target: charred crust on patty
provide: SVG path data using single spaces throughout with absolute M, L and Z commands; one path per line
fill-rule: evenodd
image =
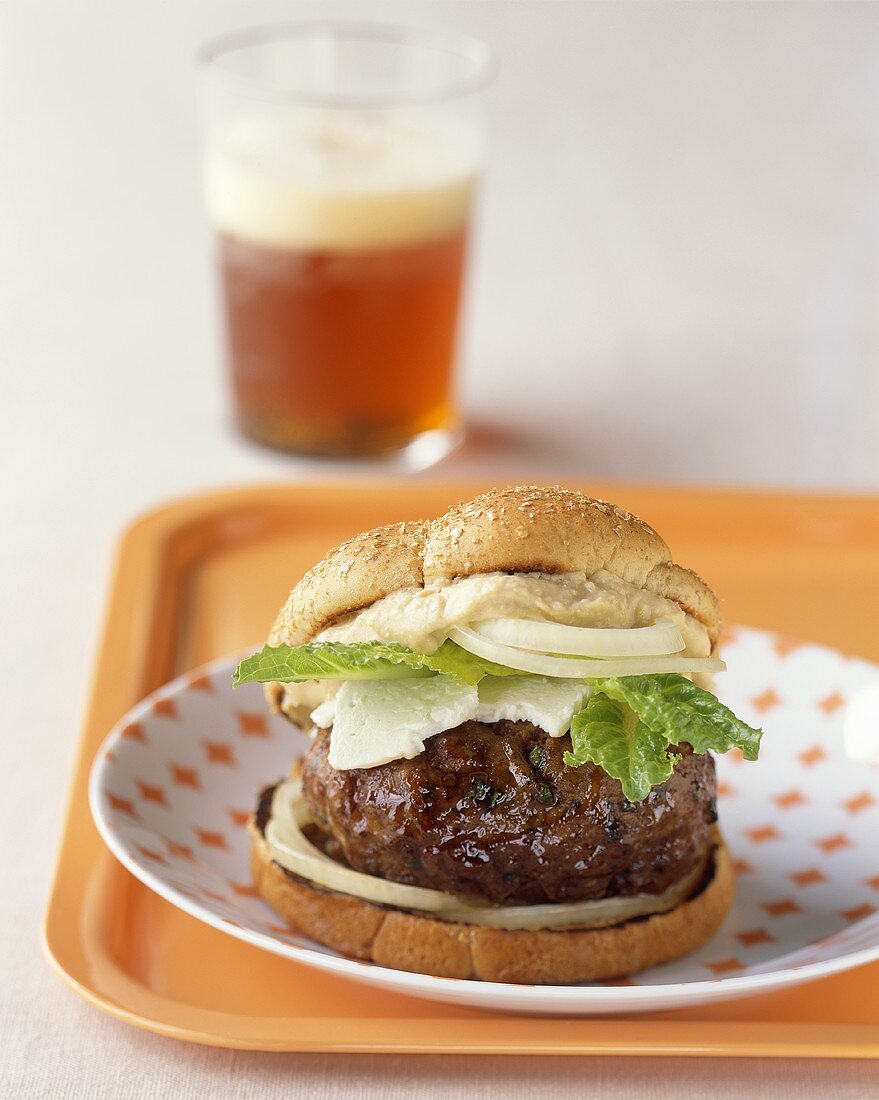
M 431 737 L 417 758 L 341 772 L 329 766 L 329 732 L 318 731 L 302 762 L 303 793 L 312 815 L 336 842 L 353 869 L 401 883 L 508 904 L 563 902 L 664 892 L 702 860 L 709 848 L 716 790 L 714 762 L 682 745 L 674 774 L 638 804 L 627 801 L 618 782 L 593 763 L 570 769 L 562 759 L 570 747 L 570 737 L 552 738 L 533 723 L 502 721 L 490 725 L 473 721 Z

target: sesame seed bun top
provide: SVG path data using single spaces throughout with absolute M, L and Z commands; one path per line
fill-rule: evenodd
M 493 490 L 453 507 L 435 520 L 392 524 L 356 536 L 331 551 L 307 573 L 291 592 L 269 636 L 269 645 L 307 643 L 337 619 L 369 605 L 399 589 L 424 587 L 425 583 L 495 572 L 583 573 L 589 576 L 603 570 L 626 582 L 673 601 L 706 627 L 713 647 L 721 626 L 719 603 L 712 589 L 692 571 L 673 563 L 666 543 L 654 530 L 637 517 L 608 502 L 560 487 L 517 486 Z

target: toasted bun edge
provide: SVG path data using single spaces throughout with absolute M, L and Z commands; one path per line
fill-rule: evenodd
M 601 929 L 541 930 L 507 930 L 460 924 L 373 903 L 313 885 L 275 864 L 256 818 L 249 825 L 251 841 L 250 866 L 255 889 L 288 925 L 314 940 L 365 963 L 442 977 L 523 984 L 564 984 L 615 979 L 678 959 L 699 948 L 716 933 L 730 909 L 736 887 L 731 857 L 720 834 L 716 832 L 705 878 L 697 894 L 668 912 Z

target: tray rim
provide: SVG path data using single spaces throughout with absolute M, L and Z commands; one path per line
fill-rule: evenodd
M 466 496 L 486 484 L 485 480 L 404 483 L 388 480 L 294 483 L 247 486 L 196 493 L 164 503 L 135 517 L 118 539 L 85 713 L 68 790 L 59 847 L 42 927 L 41 944 L 52 967 L 75 992 L 105 1012 L 146 1030 L 203 1044 L 244 1049 L 341 1052 L 686 1055 L 878 1058 L 879 1026 L 763 1021 L 677 1021 L 638 1015 L 582 1019 L 526 1016 L 535 1038 L 523 1046 L 521 1036 L 506 1041 L 497 1033 L 508 1016 L 487 1014 L 484 1019 L 442 1019 L 442 1030 L 462 1033 L 430 1042 L 430 1017 L 394 1019 L 394 1036 L 389 1038 L 388 1020 L 359 1020 L 360 1040 L 346 1041 L 327 1035 L 326 1018 L 292 1017 L 285 1021 L 290 1030 L 283 1035 L 247 1034 L 264 1019 L 192 1009 L 196 1018 L 215 1015 L 240 1025 L 235 1034 L 137 1012 L 97 990 L 80 973 L 59 933 L 57 903 L 66 869 L 65 855 L 83 815 L 94 831 L 88 808 L 88 776 L 94 756 L 112 722 L 102 725 L 100 685 L 108 680 L 109 670 L 128 664 L 128 679 L 140 682 L 139 698 L 160 684 L 149 684 L 149 668 L 134 656 L 122 660 L 111 643 L 120 630 L 132 588 L 138 593 L 137 604 L 152 606 L 147 590 L 157 591 L 173 561 L 174 543 L 200 524 L 236 510 L 288 510 L 291 501 L 359 491 L 416 493 L 425 490 Z M 618 483 L 623 492 L 651 491 L 679 497 L 709 493 L 766 502 L 776 499 L 863 505 L 878 499 L 871 494 L 753 492 L 727 488 Z M 150 995 L 161 1007 L 176 1004 L 158 994 Z M 131 576 L 140 574 L 140 585 L 125 584 Z

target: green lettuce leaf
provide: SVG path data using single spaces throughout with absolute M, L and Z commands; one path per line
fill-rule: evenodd
M 712 694 L 679 674 L 655 674 L 593 681 L 594 690 L 628 705 L 645 725 L 667 737 L 669 744 L 689 743 L 695 752 L 701 754 L 710 751 L 724 753 L 733 748 L 739 748 L 746 760 L 757 760 L 762 731 L 748 726 Z
M 427 669 L 450 676 L 469 684 L 476 684 L 485 676 L 522 676 L 521 671 L 491 662 L 473 654 L 447 639 L 433 654 L 427 656 L 417 655 Z
M 572 751 L 565 754 L 565 764 L 574 767 L 590 762 L 599 766 L 610 776 L 619 780 L 626 798 L 634 802 L 644 799 L 652 787 L 665 781 L 671 776 L 677 758 L 668 753 L 668 739 L 641 721 L 632 709 L 604 694 L 593 694 L 583 709 L 573 718 L 570 732 Z
M 565 763 L 576 767 L 590 760 L 620 781 L 626 798 L 632 801 L 642 800 L 653 786 L 664 781 L 671 775 L 676 758 L 668 752 L 670 748 L 688 742 L 698 755 L 711 751 L 723 753 L 737 747 L 748 761 L 757 759 L 762 732 L 741 721 L 712 694 L 678 674 L 658 674 L 596 680 L 590 681 L 594 693 L 586 705 L 572 720 L 571 731 L 572 751 L 565 756 Z
M 442 673 L 469 684 L 476 684 L 485 676 L 521 675 L 515 671 L 493 663 L 471 654 L 450 641 L 446 641 L 431 655 L 420 654 L 401 644 L 372 641 L 364 643 L 321 642 L 298 647 L 283 645 L 275 647 L 266 646 L 240 663 L 233 677 L 233 686 L 254 682 L 276 682 L 289 683 L 326 679 L 393 679 Z

